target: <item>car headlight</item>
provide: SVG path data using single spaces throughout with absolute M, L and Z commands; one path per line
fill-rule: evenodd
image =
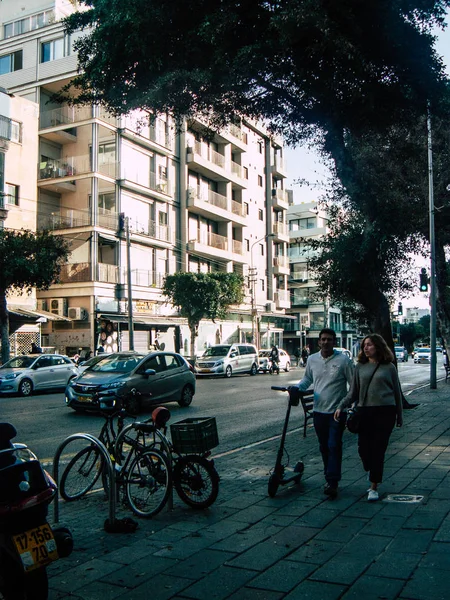
M 125 386 L 126 384 L 126 382 L 122 381 L 117 381 L 107 384 L 105 384 L 101 385 L 99 389 L 103 390 L 108 389 L 119 389 Z
M 218 360 L 220 361 L 216 361 L 214 364 L 214 366 L 223 366 L 223 362 L 225 361 L 222 360 Z
M 4 378 L 6 380 L 10 380 L 15 379 L 23 374 L 22 372 L 14 372 L 16 373 L 11 373 L 6 375 Z

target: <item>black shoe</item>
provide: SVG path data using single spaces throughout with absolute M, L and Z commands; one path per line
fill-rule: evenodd
M 338 490 L 337 487 L 334 487 L 327 483 L 324 488 L 324 494 L 328 496 L 332 499 L 336 498 L 338 494 Z

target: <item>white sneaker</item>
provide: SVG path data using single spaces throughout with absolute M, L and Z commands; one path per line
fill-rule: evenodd
M 370 489 L 368 493 L 368 498 L 367 498 L 369 502 L 377 501 L 379 498 L 379 494 L 377 490 Z

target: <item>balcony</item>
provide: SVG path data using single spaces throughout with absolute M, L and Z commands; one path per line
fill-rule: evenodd
M 186 162 L 192 169 L 210 179 L 217 181 L 225 181 L 229 179 L 225 171 L 225 156 L 219 153 L 198 141 L 195 141 L 194 146 L 188 146 L 186 150 Z
M 131 281 L 133 286 L 138 286 L 148 288 L 152 288 L 161 289 L 163 286 L 164 279 L 166 275 L 164 274 L 153 271 L 137 269 L 131 271 Z M 124 268 L 121 273 L 121 282 L 124 283 L 127 281 L 127 272 Z
M 234 124 L 230 124 L 227 129 L 227 132 L 232 140 L 233 145 L 239 148 L 240 150 L 245 151 L 247 150 L 247 133 L 243 132 L 240 126 Z
M 121 179 L 124 183 L 125 186 L 140 192 L 149 190 L 165 196 L 172 196 L 172 188 L 171 183 L 168 179 L 159 176 L 153 171 L 142 170 L 135 166 L 123 165 L 121 171 Z
M 67 208 L 63 208 L 59 211 L 50 213 L 51 214 L 38 214 L 37 230 L 59 230 L 91 226 L 92 224 L 92 216 L 90 210 L 78 210 Z M 100 227 L 117 231 L 118 227 L 118 214 L 104 209 L 99 209 L 97 223 Z
M 75 156 L 60 159 L 49 159 L 38 164 L 38 180 L 41 186 L 58 192 L 62 190 L 71 191 L 76 191 L 75 178 L 92 173 L 92 163 L 89 155 Z M 115 179 L 117 164 L 116 162 L 107 162 L 98 165 L 97 172 L 108 177 Z M 54 180 L 58 180 L 56 184 Z
M 289 261 L 288 257 L 284 256 L 277 256 L 273 258 L 273 275 L 289 275 L 290 271 Z
M 243 205 L 232 200 L 230 202 L 227 197 L 210 190 L 205 191 L 194 188 L 189 188 L 187 192 L 187 205 L 190 212 L 218 221 L 225 222 L 233 221 L 237 225 L 245 226 L 246 222 L 246 215 L 243 214 Z
M 272 191 L 272 207 L 278 209 L 287 210 L 289 206 L 288 196 L 287 191 L 282 189 L 274 188 Z
M 136 234 L 141 235 L 155 239 L 168 244 L 172 243 L 171 229 L 167 226 L 158 225 L 155 221 L 150 220 L 145 222 L 130 218 L 129 221 L 130 230 Z
M 153 118 L 152 115 L 146 115 L 140 116 L 135 114 L 131 114 L 123 118 L 123 125 L 125 129 L 124 133 L 127 134 L 126 130 L 139 137 L 142 142 L 151 142 L 173 152 L 174 148 L 174 139 L 173 131 L 163 119 L 157 118 Z
M 283 158 L 280 156 L 276 155 L 273 157 L 273 161 L 271 167 L 272 174 L 281 177 L 286 177 L 287 175 L 287 171 L 284 162 Z
M 90 282 L 92 281 L 91 272 L 91 263 L 87 262 L 81 263 L 67 264 L 63 266 L 60 274 L 59 283 L 73 283 Z M 107 283 L 119 283 L 119 266 L 102 263 L 97 263 L 95 271 L 95 281 Z
M 0 115 L 0 140 L 6 141 L 10 141 L 11 140 L 11 136 L 12 120 L 6 116 Z
M 286 242 L 286 244 L 289 240 L 289 237 L 288 228 L 286 224 L 281 222 L 274 222 L 272 228 L 272 232 L 274 235 L 274 241 Z
M 275 292 L 274 297 L 277 309 L 286 309 L 291 307 L 290 298 L 290 292 L 286 290 L 279 290 Z

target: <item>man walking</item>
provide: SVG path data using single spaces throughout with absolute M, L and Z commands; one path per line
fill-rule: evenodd
M 338 491 L 338 483 L 341 478 L 342 446 L 342 438 L 345 427 L 346 414 L 341 413 L 339 421 L 335 421 L 333 416 L 337 407 L 348 391 L 347 384 L 350 386 L 353 376 L 354 366 L 352 360 L 345 355 L 333 349 L 336 342 L 336 334 L 333 329 L 325 328 L 320 331 L 319 338 L 320 351 L 310 356 L 307 362 L 305 374 L 298 385 L 300 391 L 306 391 L 313 383 L 314 387 L 314 426 L 318 439 L 323 461 L 326 484 L 323 492 L 331 498 L 336 498 Z

